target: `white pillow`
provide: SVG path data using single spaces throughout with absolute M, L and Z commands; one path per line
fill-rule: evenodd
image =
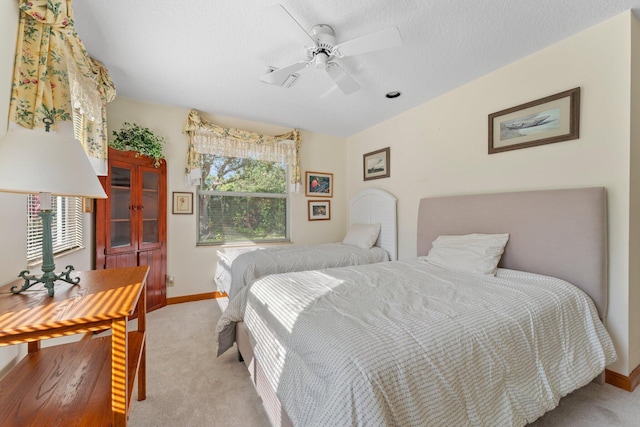
M 440 236 L 433 242 L 433 246 L 426 258 L 427 262 L 441 267 L 465 271 L 476 274 L 495 275 L 499 261 L 509 238 L 509 233 L 503 234 L 484 234 L 450 235 Z
M 352 224 L 343 241 L 344 244 L 356 246 L 365 249 L 369 249 L 374 245 L 378 238 L 380 232 L 381 224 L 377 223 L 375 224 Z

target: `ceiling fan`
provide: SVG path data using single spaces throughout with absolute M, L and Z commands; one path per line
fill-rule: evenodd
M 261 81 L 271 84 L 287 87 L 298 77 L 297 73 L 311 67 L 325 71 L 338 87 L 347 95 L 356 91 L 360 88 L 357 82 L 347 74 L 338 61 L 341 58 L 399 46 L 403 43 L 398 29 L 393 27 L 341 43 L 337 43 L 333 29 L 327 24 L 319 24 L 312 27 L 309 34 L 282 5 L 278 4 L 274 12 L 280 15 L 284 24 L 295 28 L 304 43 L 311 41 L 314 45 L 306 47 L 306 60 L 301 61 L 278 69 L 272 67 L 270 71 L 259 77 Z

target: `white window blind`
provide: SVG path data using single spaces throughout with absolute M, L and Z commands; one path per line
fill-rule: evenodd
M 69 250 L 82 247 L 82 236 L 83 232 L 82 227 L 82 199 L 75 197 L 52 197 L 52 208 L 55 213 L 52 219 L 52 242 L 54 255 Z M 30 263 L 41 261 L 42 255 L 42 224 L 41 219 L 38 213 L 40 209 L 39 199 L 39 195 L 28 195 L 28 213 L 27 218 L 28 222 L 27 235 L 27 262 Z

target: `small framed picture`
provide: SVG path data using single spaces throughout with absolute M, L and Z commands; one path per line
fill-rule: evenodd
M 314 172 L 306 171 L 305 188 L 305 196 L 324 197 L 333 197 L 333 174 L 331 173 Z
M 308 200 L 308 221 L 321 220 L 330 220 L 330 201 L 326 200 Z
M 189 192 L 173 192 L 173 196 L 172 211 L 173 214 L 193 214 L 193 193 Z
M 363 157 L 363 179 L 366 180 L 385 178 L 390 176 L 390 148 L 388 147 L 383 149 L 364 154 Z

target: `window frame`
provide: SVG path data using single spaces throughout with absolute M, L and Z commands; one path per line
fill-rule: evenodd
M 52 208 L 55 212 L 52 219 L 52 244 L 54 257 L 84 248 L 84 227 L 82 203 L 82 197 L 74 197 L 52 196 Z M 26 250 L 27 266 L 42 264 L 42 222 L 38 212 L 40 212 L 38 195 L 29 194 L 27 201 L 27 239 Z M 59 208 L 64 210 L 61 215 Z
M 244 246 L 250 243 L 286 243 L 291 241 L 290 235 L 291 225 L 291 198 L 289 189 L 290 171 L 290 167 L 284 163 L 285 175 L 285 191 L 282 193 L 266 193 L 204 190 L 202 185 L 198 185 L 196 191 L 196 246 Z M 237 241 L 228 241 L 204 242 L 200 241 L 200 195 L 210 196 L 239 197 L 253 197 L 270 198 L 285 199 L 285 237 L 277 239 L 247 240 Z

